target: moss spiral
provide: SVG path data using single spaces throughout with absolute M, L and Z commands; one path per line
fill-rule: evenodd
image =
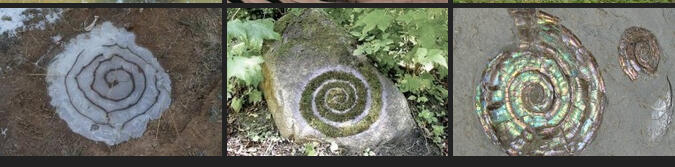
M 312 127 L 329 137 L 343 137 L 357 134 L 368 129 L 378 118 L 382 109 L 382 92 L 380 84 L 376 74 L 365 67 L 360 67 L 356 69 L 342 66 L 324 70 L 311 77 L 305 86 L 300 101 L 300 111 L 302 116 L 307 122 Z

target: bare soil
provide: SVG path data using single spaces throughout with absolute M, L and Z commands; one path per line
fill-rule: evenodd
M 222 9 L 120 9 L 65 9 L 59 21 L 43 30 L 34 30 L 17 33 L 15 38 L 0 35 L 0 98 L 0 132 L 7 130 L 0 135 L 0 155 L 193 155 L 222 155 L 222 70 Z M 172 103 L 169 109 L 164 111 L 160 119 L 150 121 L 144 136 L 113 146 L 108 146 L 101 142 L 95 142 L 71 131 L 66 122 L 61 119 L 50 104 L 45 76 L 48 63 L 66 42 L 77 35 L 85 32 L 84 28 L 94 20 L 94 16 L 99 16 L 98 25 L 104 21 L 110 21 L 118 27 L 123 27 L 136 34 L 136 43 L 149 49 L 169 75 L 172 81 Z M 58 35 L 63 38 L 55 43 L 51 38 Z

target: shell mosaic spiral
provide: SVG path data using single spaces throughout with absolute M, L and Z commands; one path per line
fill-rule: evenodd
M 660 48 L 655 36 L 647 29 L 640 27 L 630 27 L 624 31 L 618 46 L 620 64 L 624 72 L 632 81 L 638 78 L 638 72 L 643 72 L 651 75 L 655 73 L 658 67 L 661 53 Z
M 55 56 L 49 66 L 47 78 L 49 93 L 52 99 L 51 104 L 55 107 L 57 112 L 67 123 L 73 131 L 95 141 L 102 141 L 109 145 L 118 144 L 131 138 L 142 136 L 148 121 L 159 117 L 161 113 L 169 107 L 170 102 L 171 82 L 168 76 L 149 50 L 136 45 L 134 34 L 114 27 L 111 23 L 107 22 L 88 33 L 79 35 L 69 43 L 61 53 Z
M 357 134 L 369 129 L 372 124 L 378 119 L 383 107 L 383 94 L 380 82 L 374 72 L 364 67 L 354 68 L 342 66 L 326 68 L 313 72 L 305 86 L 300 101 L 299 108 L 302 116 L 310 126 L 319 131 L 323 134 L 330 137 L 343 137 Z
M 592 140 L 601 122 L 602 114 L 606 103 L 604 83 L 593 56 L 582 45 L 575 35 L 566 28 L 558 23 L 559 19 L 549 14 L 531 9 L 509 9 L 509 13 L 515 19 L 519 41 L 515 45 L 505 49 L 489 62 L 477 87 L 475 99 L 475 110 L 486 134 L 494 144 L 501 146 L 508 155 L 572 155 L 584 149 Z

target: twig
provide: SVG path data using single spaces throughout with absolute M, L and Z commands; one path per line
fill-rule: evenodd
M 173 125 L 176 135 L 177 139 L 179 136 L 179 135 L 175 122 L 173 118 L 173 114 L 174 115 L 172 111 L 172 115 L 171 120 L 173 124 Z
M 241 8 L 238 8 L 229 20 L 233 20 Z
M 161 120 L 162 116 L 161 113 L 158 121 L 158 124 L 156 130 L 155 140 L 159 139 L 158 138 L 158 134 L 161 132 L 159 132 L 159 128 L 161 124 Z

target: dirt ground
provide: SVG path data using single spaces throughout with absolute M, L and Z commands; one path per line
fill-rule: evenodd
M 649 141 L 646 130 L 652 116 L 651 106 L 656 102 L 655 98 L 666 93 L 661 89 L 667 86 L 666 77 L 675 78 L 675 66 L 673 66 L 673 53 L 675 46 L 675 9 L 603 9 L 599 8 L 587 9 L 560 9 L 546 8 L 541 10 L 560 18 L 560 23 L 569 29 L 593 55 L 597 62 L 605 84 L 608 103 L 605 107 L 601 124 L 594 139 L 579 155 L 601 156 L 624 155 L 632 156 L 639 155 L 675 155 L 675 128 L 673 122 L 659 141 Z M 476 87 L 487 64 L 500 50 L 516 41 L 514 20 L 510 17 L 506 9 L 453 9 L 453 77 L 452 142 L 453 156 L 462 155 L 508 155 L 497 146 L 493 144 L 484 133 L 474 107 Z M 632 82 L 622 71 L 618 58 L 618 45 L 624 30 L 632 26 L 639 26 L 650 30 L 656 37 L 660 45 L 662 54 L 656 75 L 648 77 L 643 72 L 638 80 Z
M 243 107 L 242 111 L 236 112 L 232 110 L 228 111 L 227 124 L 227 156 L 296 156 L 307 155 L 305 151 L 305 146 L 287 139 L 282 138 L 275 126 L 270 113 L 267 109 L 265 101 L 262 101 L 254 105 Z M 325 143 L 316 142 L 313 148 L 316 150 L 317 155 L 327 156 L 340 155 L 344 154 L 345 150 L 338 147 L 337 150 L 330 150 L 330 143 Z
M 437 156 L 442 154 L 440 149 L 430 140 L 419 141 L 411 145 L 406 145 L 404 149 L 399 145 L 384 145 L 378 148 L 362 150 L 350 150 L 339 146 L 335 143 L 317 141 L 307 142 L 298 142 L 281 137 L 278 130 L 274 126 L 271 113 L 267 108 L 266 101 L 262 101 L 253 105 L 245 106 L 238 112 L 229 110 L 227 117 L 227 156 L 305 156 L 309 155 L 328 156 L 383 156 L 401 155 L 403 150 L 407 151 L 407 155 L 432 156 Z M 314 154 L 309 154 L 309 150 L 313 150 Z
M 211 156 L 222 155 L 222 58 L 222 9 L 120 9 L 64 9 L 60 20 L 43 30 L 34 30 L 17 33 L 16 38 L 0 39 L 0 98 L 0 131 L 5 130 L 0 137 L 0 155 L 176 155 Z M 99 24 L 105 21 L 110 21 L 118 27 L 123 27 L 136 34 L 136 43 L 150 50 L 172 79 L 172 103 L 169 109 L 164 111 L 160 119 L 150 121 L 142 138 L 133 139 L 114 146 L 108 146 L 101 142 L 95 142 L 71 131 L 49 103 L 45 78 L 47 64 L 63 44 L 75 36 L 84 32 L 84 28 L 94 20 L 94 16 L 99 16 Z M 62 37 L 59 45 L 52 41 L 52 37 L 59 35 Z

